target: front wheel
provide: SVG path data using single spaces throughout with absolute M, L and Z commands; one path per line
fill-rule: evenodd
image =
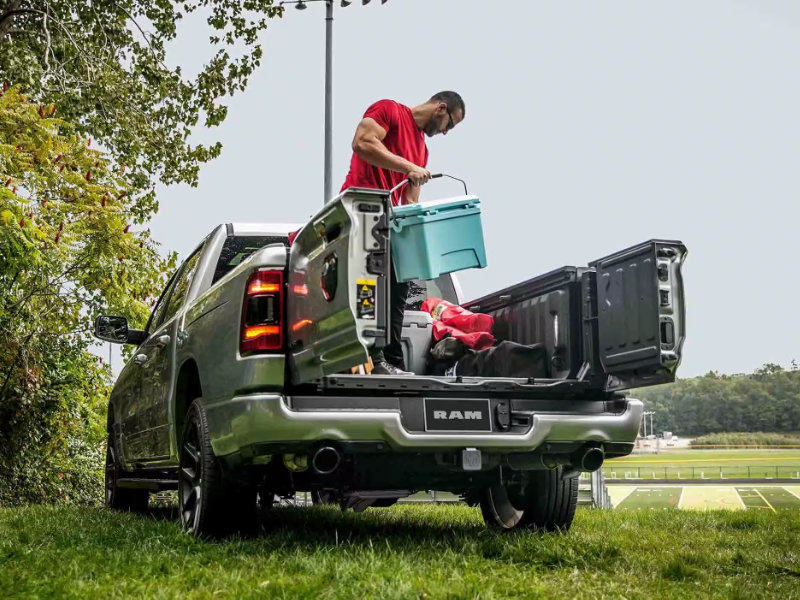
M 107 447 L 105 463 L 105 506 L 112 510 L 138 512 L 144 512 L 148 509 L 149 495 L 149 490 L 120 487 L 121 468 L 114 444 L 113 433 L 109 432 L 107 442 Z
M 206 414 L 201 402 L 195 401 L 187 412 L 181 443 L 179 458 L 179 486 L 178 493 L 182 529 L 194 536 L 223 537 L 238 530 L 248 530 L 256 523 L 256 494 L 254 490 L 227 479 L 211 447 Z
M 480 506 L 484 520 L 488 527 L 506 530 L 523 528 L 548 531 L 567 531 L 573 521 L 578 498 L 578 477 L 563 477 L 563 467 L 551 470 L 526 472 L 522 483 L 497 484 L 482 490 L 480 496 Z

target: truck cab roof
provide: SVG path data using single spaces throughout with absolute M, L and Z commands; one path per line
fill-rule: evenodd
M 297 231 L 303 227 L 303 224 L 283 223 L 270 223 L 253 222 L 249 223 L 227 223 L 226 227 L 228 235 L 243 236 L 254 236 L 258 235 L 271 236 L 276 236 L 287 235 L 292 232 Z

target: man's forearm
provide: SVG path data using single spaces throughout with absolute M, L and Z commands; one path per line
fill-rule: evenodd
M 358 146 L 355 150 L 358 156 L 366 162 L 376 167 L 388 169 L 405 174 L 416 165 L 409 161 L 392 153 L 378 140 L 372 140 Z
M 421 188 L 417 185 L 408 184 L 403 190 L 403 204 L 415 204 L 419 202 Z

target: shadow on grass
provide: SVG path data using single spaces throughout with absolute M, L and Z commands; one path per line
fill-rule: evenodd
M 410 507 L 400 507 L 389 509 L 369 509 L 363 513 L 343 512 L 335 507 L 283 507 L 264 512 L 261 517 L 260 537 L 293 538 L 299 542 L 319 543 L 340 543 L 344 539 L 352 541 L 392 539 L 403 540 L 412 539 L 419 543 L 440 543 L 444 540 L 474 535 L 485 530 L 483 523 L 477 520 L 464 521 L 465 506 L 456 512 L 441 506 L 431 506 L 422 511 L 415 510 Z
M 267 547 L 305 551 L 310 549 L 323 550 L 342 546 L 357 549 L 364 547 L 382 547 L 399 554 L 428 555 L 433 560 L 450 552 L 466 556 L 541 569 L 564 568 L 611 568 L 623 556 L 618 544 L 605 540 L 583 539 L 579 545 L 568 535 L 529 530 L 501 531 L 486 528 L 478 510 L 463 506 L 405 506 L 386 510 L 372 510 L 358 514 L 327 507 L 301 508 L 282 508 L 266 515 L 262 523 L 261 544 Z
M 218 540 L 208 539 L 202 541 L 212 543 L 227 543 L 232 541 L 253 542 L 257 545 L 291 547 L 299 549 L 335 547 L 346 545 L 373 545 L 377 543 L 398 546 L 411 543 L 415 546 L 426 545 L 444 549 L 463 545 L 466 538 L 474 539 L 476 535 L 494 537 L 497 533 L 487 530 L 480 517 L 478 510 L 465 507 L 404 505 L 385 509 L 369 509 L 363 513 L 343 512 L 336 506 L 278 507 L 260 513 L 257 526 Z M 179 510 L 177 506 L 152 506 L 147 514 L 137 515 L 141 520 L 172 521 L 179 527 Z

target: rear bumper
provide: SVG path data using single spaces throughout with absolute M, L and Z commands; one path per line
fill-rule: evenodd
M 241 453 L 244 449 L 273 444 L 311 444 L 322 441 L 355 442 L 382 442 L 397 451 L 448 451 L 469 447 L 491 452 L 529 452 L 548 442 L 586 442 L 633 443 L 639 430 L 643 408 L 640 400 L 626 399 L 619 411 L 582 414 L 552 412 L 534 413 L 526 430 L 512 433 L 431 433 L 409 430 L 403 423 L 400 409 L 292 410 L 285 396 L 276 394 L 254 394 L 206 404 L 212 447 L 218 457 Z

